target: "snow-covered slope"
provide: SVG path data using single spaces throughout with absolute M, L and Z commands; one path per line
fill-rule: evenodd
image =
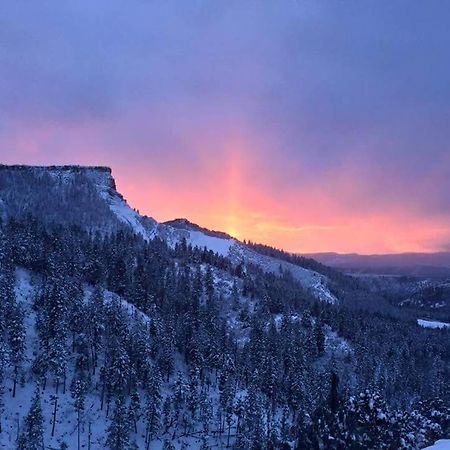
M 30 213 L 40 218 L 59 221 L 82 226 L 103 232 L 117 228 L 120 224 L 128 226 L 147 240 L 152 239 L 157 223 L 153 219 L 141 216 L 129 206 L 123 197 L 116 189 L 116 185 L 110 167 L 51 166 L 46 167 L 38 166 L 10 166 L 0 165 L 0 215 L 6 217 L 10 215 L 15 217 Z
M 238 241 L 231 249 L 230 256 L 238 260 L 242 260 L 260 266 L 266 272 L 275 273 L 279 273 L 280 269 L 284 271 L 289 271 L 296 280 L 301 284 L 303 288 L 307 290 L 319 300 L 329 303 L 336 303 L 338 300 L 330 290 L 328 286 L 329 281 L 327 277 L 312 270 L 275 258 L 258 253 Z
M 157 222 L 150 218 L 144 218 L 138 214 L 135 210 L 130 207 L 123 197 L 114 190 L 109 189 L 105 183 L 100 183 L 98 186 L 99 192 L 102 198 L 105 199 L 111 210 L 120 221 L 132 228 L 135 233 L 140 235 L 147 241 L 155 237 Z
M 23 269 L 16 269 L 16 299 L 25 312 L 26 352 L 21 371 L 20 382 L 17 388 L 16 396 L 12 398 L 13 367 L 7 366 L 6 373 L 5 403 L 2 418 L 3 429 L 0 435 L 0 449 L 14 449 L 16 445 L 18 429 L 22 429 L 24 418 L 28 411 L 36 388 L 36 376 L 33 372 L 33 363 L 39 351 L 39 341 L 36 325 L 37 316 L 32 304 L 42 288 L 42 277 Z M 42 409 L 44 418 L 44 444 L 46 449 L 60 449 L 63 443 L 70 449 L 77 449 L 77 415 L 69 384 L 74 379 L 76 359 L 76 353 L 68 353 L 67 368 L 67 390 L 59 389 L 55 432 L 52 436 L 52 417 L 54 412 L 55 396 L 55 384 L 50 376 L 45 388 L 41 386 L 40 392 Z M 94 450 L 105 449 L 105 437 L 112 418 L 107 413 L 107 407 L 102 409 L 101 404 L 100 383 L 98 375 L 92 375 L 92 381 L 86 393 L 85 406 L 82 417 L 81 435 L 80 442 L 81 448 L 90 448 Z M 130 324 L 139 324 L 149 325 L 150 319 L 147 315 L 121 297 L 109 291 L 104 291 L 104 304 L 117 305 L 129 318 Z M 335 333 L 326 329 L 325 349 L 327 357 L 340 361 L 352 351 L 349 345 Z M 230 300 L 234 278 L 227 277 L 215 268 L 213 273 L 216 290 Z M 200 439 L 194 434 L 187 436 L 181 435 L 173 440 L 174 448 L 181 450 L 187 443 L 191 449 L 200 448 Z M 145 433 L 144 422 L 140 421 L 137 425 L 137 432 L 132 434 L 133 440 L 140 449 L 147 448 L 144 441 Z M 235 320 L 237 329 L 232 330 L 237 334 L 242 333 L 243 340 L 248 340 L 248 326 Z M 163 440 L 156 439 L 151 442 L 150 448 L 154 450 L 163 450 Z M 93 286 L 84 285 L 84 293 L 85 301 L 89 301 L 93 292 Z M 169 393 L 172 388 L 173 381 L 162 384 L 163 392 Z M 175 361 L 178 368 L 186 371 L 181 359 Z M 210 395 L 212 399 L 217 399 L 218 393 L 212 388 Z M 217 447 L 217 441 L 211 438 L 211 448 Z M 219 442 L 219 448 L 225 448 L 225 443 Z M 231 308 L 224 308 L 224 313 L 230 313 Z M 142 399 L 144 394 L 140 392 Z
M 68 182 L 72 181 L 76 173 L 81 170 L 85 176 L 92 181 L 93 185 L 96 187 L 101 198 L 105 200 L 110 209 L 121 222 L 131 227 L 135 233 L 141 235 L 145 240 L 149 240 L 155 236 L 155 231 L 157 226 L 157 222 L 150 218 L 140 216 L 135 210 L 131 208 L 123 197 L 116 189 L 116 185 L 110 168 L 100 167 L 87 168 L 81 167 L 70 168 L 60 167 L 56 167 L 49 171 L 51 176 L 60 178 Z M 38 168 L 44 172 L 47 168 Z
M 229 256 L 231 247 L 237 243 L 231 239 L 226 239 L 205 235 L 204 233 L 197 231 L 189 231 L 189 243 L 194 247 L 205 247 L 223 256 Z

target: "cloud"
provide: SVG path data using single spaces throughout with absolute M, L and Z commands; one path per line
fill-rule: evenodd
M 260 233 L 252 238 L 281 244 L 287 248 L 370 250 L 415 247 L 440 249 L 450 240 L 442 224 L 450 219 L 450 130 L 447 124 L 450 119 L 450 61 L 447 57 L 448 28 L 445 18 L 450 8 L 438 2 L 382 0 L 370 5 L 355 1 L 310 2 L 262 0 L 212 2 L 205 0 L 186 2 L 171 0 L 97 0 L 45 0 L 36 4 L 20 0 L 4 0 L 0 22 L 0 157 L 4 162 L 109 164 L 114 167 L 120 185 L 138 208 L 163 220 L 183 214 L 207 226 L 234 228 L 247 238 L 253 229 Z M 383 239 L 372 224 L 388 222 Z M 427 232 L 419 232 L 426 224 Z

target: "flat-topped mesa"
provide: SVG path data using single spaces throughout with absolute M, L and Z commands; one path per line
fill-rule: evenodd
M 33 170 L 33 169 L 49 171 L 63 171 L 82 172 L 87 170 L 91 170 L 101 172 L 106 172 L 110 174 L 112 173 L 111 167 L 103 166 L 92 166 L 70 165 L 52 165 L 48 166 L 38 165 L 29 165 L 13 164 L 15 165 L 0 164 L 0 170 Z
M 117 191 L 110 167 L 98 166 L 60 165 L 43 166 L 21 165 L 8 165 L 0 164 L 0 216 L 3 221 L 13 218 L 17 220 L 24 220 L 30 215 L 36 218 L 47 226 L 52 227 L 56 225 L 71 226 L 77 226 L 92 231 L 109 232 L 118 229 L 125 221 L 118 217 L 117 210 L 129 211 L 130 209 L 121 195 Z
M 86 175 L 90 178 L 97 184 L 109 189 L 116 190 L 116 185 L 113 177 L 111 168 L 104 166 L 92 166 L 70 165 L 53 165 L 47 166 L 35 165 L 10 165 L 0 164 L 0 173 L 5 172 L 13 173 L 14 172 L 28 172 L 40 176 L 48 175 L 63 180 L 71 180 L 72 176 L 81 175 Z

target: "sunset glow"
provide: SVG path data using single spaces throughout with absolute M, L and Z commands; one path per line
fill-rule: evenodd
M 444 37 L 448 26 L 437 9 L 411 6 L 406 20 L 403 7 L 383 0 L 375 13 L 355 2 L 339 2 L 339 7 L 315 2 L 289 2 L 280 8 L 278 2 L 225 2 L 216 7 L 200 2 L 182 6 L 168 2 L 143 2 L 126 9 L 119 2 L 89 4 L 86 8 L 60 3 L 6 7 L 4 22 L 10 24 L 3 36 L 0 79 L 0 159 L 2 163 L 106 165 L 112 167 L 118 186 L 132 206 L 162 222 L 182 216 L 207 228 L 222 230 L 238 238 L 266 243 L 295 252 L 331 251 L 373 253 L 416 251 L 441 251 L 450 250 L 450 129 L 448 125 L 450 97 L 450 66 Z

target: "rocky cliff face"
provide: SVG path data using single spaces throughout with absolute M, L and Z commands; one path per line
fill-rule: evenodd
M 117 193 L 115 183 L 110 169 L 106 167 L 54 166 L 45 167 L 17 165 L 13 166 L 0 165 L 0 211 L 3 219 L 12 218 L 21 220 L 28 216 L 32 216 L 46 224 L 73 225 L 96 230 L 117 228 L 117 219 L 105 199 L 123 201 L 122 197 Z
M 90 166 L 90 167 L 74 165 L 56 166 L 38 166 L 16 165 L 0 165 L 0 180 L 5 174 L 37 178 L 49 177 L 61 183 L 68 183 L 76 181 L 77 177 L 82 176 L 88 178 L 96 184 L 105 188 L 116 190 L 116 187 L 111 168 L 103 166 Z

